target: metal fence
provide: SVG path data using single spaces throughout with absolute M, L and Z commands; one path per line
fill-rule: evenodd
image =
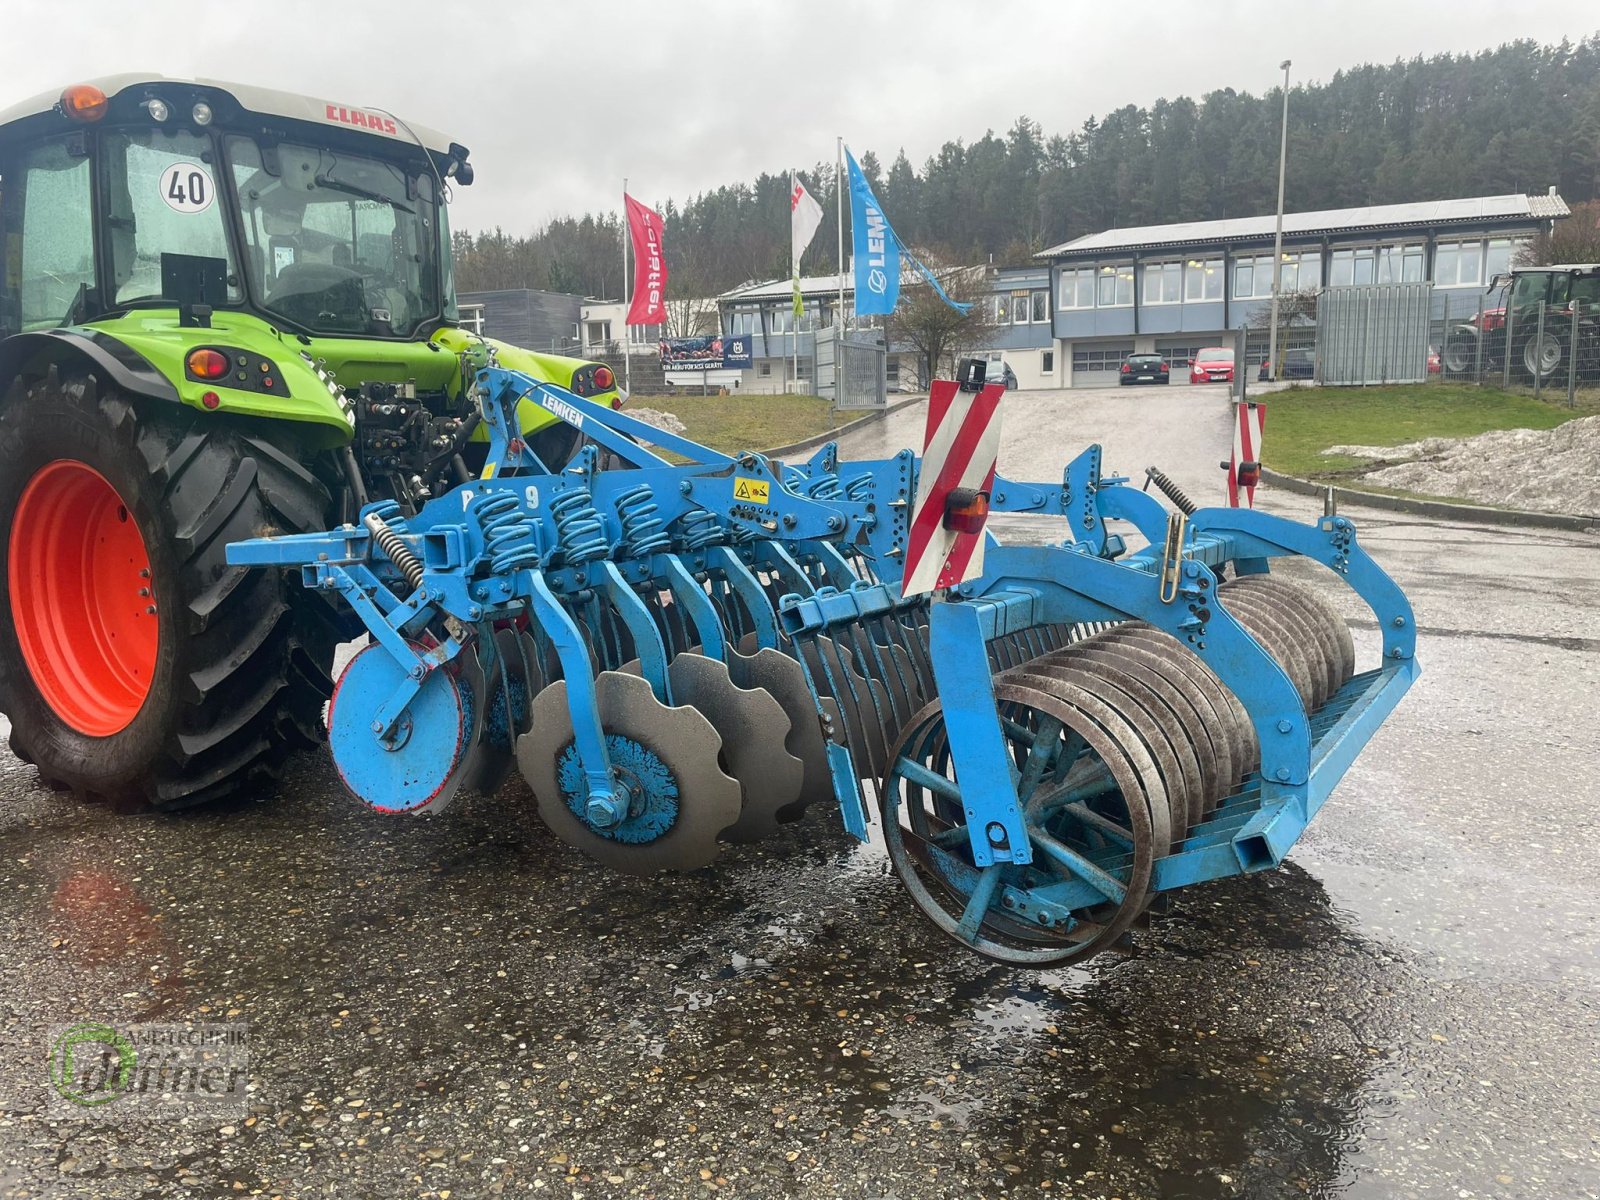
M 1316 378 L 1327 385 L 1363 385 L 1393 383 L 1419 383 L 1426 380 L 1432 289 L 1428 283 L 1326 287 L 1321 291 L 1317 308 Z
M 863 330 L 844 334 L 836 329 L 818 332 L 814 340 L 814 370 L 815 394 L 831 400 L 837 409 L 868 409 L 885 407 L 887 399 L 886 348 L 882 332 Z
M 1430 378 L 1525 390 L 1541 398 L 1559 399 L 1574 405 L 1580 391 L 1600 388 L 1600 305 L 1577 298 L 1561 304 L 1542 301 L 1526 306 L 1508 304 L 1505 288 L 1466 296 L 1444 295 L 1445 303 L 1433 324 Z

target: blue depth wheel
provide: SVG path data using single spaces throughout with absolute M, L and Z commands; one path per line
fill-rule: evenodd
M 1158 803 L 1166 802 L 1141 762 L 1107 731 L 1108 722 L 1090 697 L 1066 700 L 1058 690 L 1007 682 L 1003 676 L 996 681 L 1002 727 L 1017 770 L 1019 802 L 1024 806 L 1034 862 L 1021 866 L 1003 863 L 984 868 L 974 866 L 960 786 L 955 774 L 942 708 L 936 701 L 912 718 L 903 732 L 880 791 L 880 811 L 890 861 L 918 907 L 944 932 L 980 954 L 1015 965 L 1052 966 L 1083 958 L 1117 941 L 1146 907 L 1153 860 L 1150 814 L 1152 782 Z
M 347 789 L 363 803 L 382 813 L 436 811 L 446 804 L 460 784 L 460 768 L 467 750 L 472 717 L 455 678 L 445 669 L 432 670 L 410 702 L 389 741 L 381 741 L 371 727 L 381 707 L 393 696 L 407 676 L 402 666 L 382 645 L 372 644 L 357 653 L 342 673 L 332 699 L 328 724 L 335 765 Z

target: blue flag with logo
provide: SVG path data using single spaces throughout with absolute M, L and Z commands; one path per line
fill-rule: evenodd
M 852 217 L 852 236 L 855 259 L 855 311 L 858 316 L 887 315 L 894 313 L 899 297 L 902 256 L 923 276 L 944 302 L 963 314 L 972 306 L 952 301 L 928 268 L 902 247 L 871 187 L 852 154 L 846 147 L 845 154 L 850 181 Z

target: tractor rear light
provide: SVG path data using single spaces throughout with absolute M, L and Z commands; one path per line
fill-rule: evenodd
M 1239 464 L 1237 470 L 1237 482 L 1240 487 L 1253 488 L 1259 484 L 1261 471 L 1260 463 L 1255 461 L 1247 461 Z
M 217 350 L 208 348 L 200 348 L 190 352 L 186 362 L 189 372 L 196 378 L 207 380 L 221 379 L 230 373 L 231 365 L 227 356 Z
M 62 92 L 59 103 L 61 114 L 73 120 L 83 122 L 93 122 L 104 118 L 108 108 L 108 98 L 100 88 L 87 84 L 71 85 Z
M 221 403 L 220 396 L 215 391 L 206 391 L 201 398 L 202 403 L 205 408 L 209 410 L 215 410 Z
M 598 390 L 603 391 L 609 390 L 613 387 L 615 380 L 614 375 L 609 367 L 602 365 L 596 369 L 593 376 L 594 382 Z
M 980 533 L 989 511 L 989 498 L 988 493 L 968 488 L 955 488 L 947 496 L 943 521 L 944 527 L 958 533 L 975 534 Z

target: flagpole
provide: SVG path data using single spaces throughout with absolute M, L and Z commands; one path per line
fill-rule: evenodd
M 791 233 L 791 264 L 793 287 L 798 293 L 799 283 L 799 260 L 793 248 L 796 174 L 792 168 L 790 173 Z M 793 358 L 793 366 L 796 394 L 799 394 L 799 383 L 798 366 L 799 362 L 798 345 L 798 332 L 799 315 L 791 310 L 791 335 Z
M 623 278 L 622 301 L 624 307 L 621 345 L 625 368 L 625 388 L 631 397 L 631 355 L 629 351 L 628 327 L 627 323 L 629 299 L 628 276 L 629 238 L 629 226 L 626 203 L 628 182 L 625 176 L 623 183 L 624 211 L 621 225 L 622 239 Z
M 844 193 L 845 179 L 843 143 L 841 134 L 837 139 L 837 221 L 839 286 L 838 293 L 838 306 L 836 322 L 842 336 L 844 328 L 845 314 L 844 296 L 845 292 L 844 223 Z

